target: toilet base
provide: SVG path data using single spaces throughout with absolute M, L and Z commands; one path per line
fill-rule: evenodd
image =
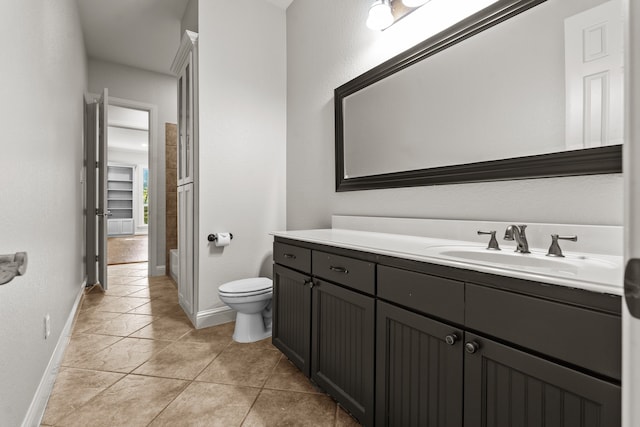
M 235 328 L 233 335 L 233 340 L 240 343 L 248 343 L 262 340 L 271 336 L 272 332 L 271 328 L 265 328 L 263 317 L 261 313 L 249 314 L 237 312 Z

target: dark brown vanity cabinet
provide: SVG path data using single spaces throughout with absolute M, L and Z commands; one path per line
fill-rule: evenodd
M 489 426 L 539 426 L 614 427 L 620 425 L 620 387 L 614 384 L 552 362 L 469 332 L 465 333 L 465 349 L 472 352 L 465 354 L 464 371 L 464 427 Z
M 277 264 L 274 267 L 274 274 L 272 334 L 272 343 L 295 365 L 308 377 L 310 376 L 311 304 L 311 280 L 309 276 Z
M 301 242 L 299 247 L 277 239 L 274 248 L 274 343 L 304 372 L 366 426 L 436 426 L 440 427 L 527 426 L 615 427 L 620 425 L 621 396 L 620 381 L 621 340 L 620 301 L 618 297 L 408 260 L 336 248 Z
M 462 427 L 463 413 L 463 334 L 462 330 L 378 300 L 377 307 L 376 355 L 376 426 L 405 426 Z
M 311 378 L 363 424 L 373 425 L 374 389 L 374 343 L 375 301 L 373 297 L 361 294 L 316 278 L 314 283 L 312 299 L 312 331 Z
M 276 242 L 274 246 L 274 283 L 273 306 L 274 310 L 272 342 L 307 376 L 333 397 L 347 410 L 365 425 L 373 425 L 374 390 L 375 264 L 363 261 Z

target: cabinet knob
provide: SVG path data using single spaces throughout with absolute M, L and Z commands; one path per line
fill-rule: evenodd
M 472 354 L 476 352 L 479 348 L 480 347 L 479 344 L 473 341 L 472 341 L 465 343 L 465 349 L 467 353 Z
M 445 337 L 445 340 L 448 345 L 453 345 L 458 341 L 458 337 L 457 334 L 453 333 L 454 334 L 450 334 Z

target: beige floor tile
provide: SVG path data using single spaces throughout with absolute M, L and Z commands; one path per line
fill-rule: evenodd
M 355 419 L 339 405 L 337 405 L 336 423 L 336 427 L 357 427 L 362 425 Z
M 235 325 L 235 322 L 232 322 L 224 324 L 192 331 L 181 338 L 180 341 L 204 342 L 211 343 L 215 342 L 222 343 L 226 345 L 230 344 L 232 341 L 232 336 Z
M 64 366 L 76 366 L 80 363 L 82 363 L 96 353 L 114 344 L 123 338 L 119 337 L 103 335 L 83 334 L 73 335 L 65 352 L 62 364 Z
M 97 327 L 87 330 L 86 333 L 120 336 L 122 337 L 127 336 L 151 323 L 154 319 L 154 316 L 131 314 L 126 313 L 105 322 Z
M 129 375 L 93 399 L 81 408 L 64 418 L 58 425 L 73 427 L 103 427 L 124 426 L 131 427 L 148 425 L 174 398 L 184 390 L 187 382 L 180 380 Z
M 137 374 L 190 380 L 194 380 L 223 349 L 210 344 L 186 342 L 175 342 L 156 354 L 132 373 Z
M 158 318 L 148 325 L 130 335 L 131 337 L 166 340 L 173 341 L 177 340 L 182 336 L 195 329 L 194 328 L 186 316 L 164 316 Z
M 99 290 L 93 290 L 83 296 L 82 304 L 80 310 L 83 311 L 101 306 L 102 305 L 116 300 L 121 297 L 109 296 Z
M 334 425 L 336 413 L 336 403 L 326 395 L 264 389 L 262 390 L 242 426 L 310 426 L 317 427 Z
M 58 375 L 43 418 L 43 424 L 53 425 L 69 414 L 83 405 L 98 394 L 125 376 L 124 374 L 67 368 L 63 368 Z
M 115 275 L 115 276 L 108 272 L 108 282 L 109 286 L 114 285 L 131 285 L 132 282 L 140 280 L 140 277 L 121 275 Z M 136 286 L 144 286 L 141 282 Z
M 198 381 L 202 381 L 247 386 L 262 387 L 269 376 L 270 376 L 281 356 L 280 351 L 248 345 L 241 345 L 233 346 L 229 345 L 197 378 Z
M 74 335 L 102 325 L 108 321 L 113 319 L 121 315 L 120 313 L 108 312 L 99 311 L 95 309 L 86 310 L 79 313 L 74 326 L 73 333 Z
M 117 284 L 109 283 L 109 287 L 106 293 L 109 296 L 126 296 L 136 292 L 147 288 L 144 286 L 136 286 L 124 284 Z
M 283 390 L 296 391 L 312 393 L 320 393 L 297 367 L 290 362 L 286 357 L 282 357 L 271 375 L 264 386 L 265 388 Z
M 147 303 L 151 300 L 145 298 L 125 297 L 120 297 L 105 303 L 101 304 L 95 308 L 99 311 L 125 313 L 130 311 Z
M 129 313 L 142 314 L 157 316 L 171 315 L 181 313 L 184 311 L 177 302 L 167 301 L 160 298 L 151 300 L 147 303 L 129 311 Z
M 226 427 L 239 426 L 254 402 L 260 390 L 255 388 L 197 382 L 189 385 L 186 390 L 182 393 L 150 424 L 154 427 L 164 426 L 168 427 L 181 426 Z
M 94 354 L 90 358 L 77 362 L 74 366 L 79 368 L 92 369 L 104 371 L 115 372 L 129 373 L 148 360 L 155 354 L 169 345 L 171 342 L 167 341 L 151 340 L 132 338 L 124 338 L 116 343 Z

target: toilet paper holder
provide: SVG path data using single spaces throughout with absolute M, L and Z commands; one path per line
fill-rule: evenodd
M 207 235 L 207 240 L 210 242 L 214 242 L 218 240 L 218 236 L 217 233 L 213 234 L 214 233 Z M 233 239 L 233 234 L 231 233 L 229 233 L 230 239 Z

